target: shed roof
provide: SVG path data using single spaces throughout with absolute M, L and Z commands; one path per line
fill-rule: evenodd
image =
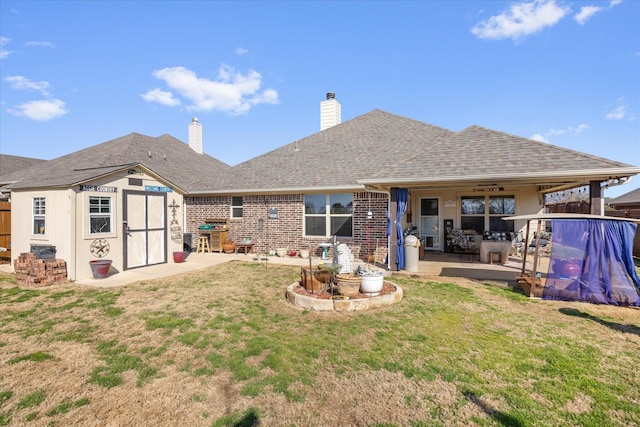
M 197 153 L 186 144 L 169 135 L 152 137 L 136 133 L 131 134 L 102 143 L 37 165 L 37 174 L 32 169 L 27 177 L 12 186 L 12 188 L 28 188 L 63 187 L 83 183 L 138 164 L 143 166 L 178 188 L 187 189 L 193 181 L 199 178 L 200 173 L 205 173 L 211 176 L 229 169 L 228 165 L 208 155 Z
M 47 162 L 46 160 L 40 159 L 17 156 L 2 154 L 0 154 L 0 184 L 6 183 L 12 181 L 5 180 L 5 177 L 13 176 L 14 181 L 22 178 L 23 172 L 31 167 Z

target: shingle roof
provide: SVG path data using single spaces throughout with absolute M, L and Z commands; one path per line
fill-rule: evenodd
M 496 177 L 525 180 L 576 175 L 593 176 L 598 173 L 640 173 L 640 168 L 622 163 L 477 126 L 472 126 L 456 132 L 378 110 L 370 112 L 287 145 L 233 167 L 223 180 L 217 181 L 207 178 L 195 183 L 192 192 L 243 191 L 282 191 L 315 188 L 362 188 L 363 184 L 404 182 L 414 184 L 453 180 L 472 182 Z
M 640 204 L 640 188 L 638 188 L 629 192 L 612 199 L 609 201 L 609 205 L 614 206 L 618 205 L 619 206 Z
M 430 146 L 438 144 L 453 132 L 442 128 L 426 124 L 415 120 L 389 114 L 379 110 L 375 110 L 371 112 L 286 145 L 270 152 L 234 166 L 225 181 L 217 183 L 205 179 L 196 184 L 194 191 L 216 190 L 222 188 L 250 190 L 341 187 L 360 187 L 356 180 L 379 175 L 383 170 L 385 174 L 397 175 L 406 173 L 407 158 L 418 152 L 429 150 Z
M 9 181 L 9 179 L 18 180 L 20 179 L 23 172 L 33 166 L 46 162 L 46 160 L 10 155 L 0 154 L 0 183 Z
M 170 183 L 193 195 L 313 190 L 362 189 L 365 185 L 396 186 L 446 185 L 451 182 L 471 184 L 493 180 L 512 183 L 519 181 L 529 184 L 555 179 L 554 183 L 582 183 L 610 177 L 640 174 L 640 167 L 634 166 L 477 126 L 472 126 L 457 132 L 378 110 L 374 110 L 355 118 L 231 167 L 205 154 L 198 154 L 186 144 L 169 135 L 151 137 L 134 133 L 40 164 L 29 170 L 29 177 L 16 184 L 12 188 L 30 188 L 74 185 L 126 168 L 130 165 L 141 164 Z
M 28 177 L 11 187 L 18 188 L 57 187 L 78 184 L 137 164 L 141 164 L 173 185 L 183 189 L 188 188 L 194 180 L 199 178 L 199 171 L 213 175 L 231 168 L 224 163 L 205 154 L 198 154 L 186 144 L 169 135 L 152 137 L 136 133 L 131 134 L 102 143 L 37 165 L 35 169 L 31 169 Z

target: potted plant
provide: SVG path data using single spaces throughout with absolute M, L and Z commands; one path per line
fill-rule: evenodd
M 384 271 L 379 269 L 374 269 L 368 265 L 364 268 L 358 270 L 358 274 L 361 279 L 360 288 L 363 294 L 370 296 L 377 296 L 382 290 L 384 282 Z

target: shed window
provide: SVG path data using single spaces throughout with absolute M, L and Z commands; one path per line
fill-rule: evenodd
M 33 235 L 45 235 L 45 225 L 46 203 L 44 197 L 37 197 L 33 199 Z
M 350 193 L 346 194 L 340 193 L 336 194 L 313 194 L 304 196 L 305 212 L 304 218 L 305 222 L 305 236 L 311 236 L 328 237 L 332 236 L 343 237 L 353 237 L 353 195 Z
M 241 196 L 233 196 L 232 199 L 231 205 L 232 213 L 232 218 L 242 218 L 243 216 L 243 197 Z
M 89 199 L 89 218 L 90 234 L 103 234 L 112 232 L 112 197 L 90 196 Z

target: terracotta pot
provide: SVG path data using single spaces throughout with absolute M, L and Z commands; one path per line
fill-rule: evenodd
M 235 243 L 232 241 L 225 241 L 222 246 L 223 251 L 226 253 L 233 253 L 235 250 Z
M 338 291 L 341 295 L 348 296 L 354 296 L 358 294 L 360 290 L 361 281 L 361 277 L 348 274 L 337 274 L 336 279 Z

